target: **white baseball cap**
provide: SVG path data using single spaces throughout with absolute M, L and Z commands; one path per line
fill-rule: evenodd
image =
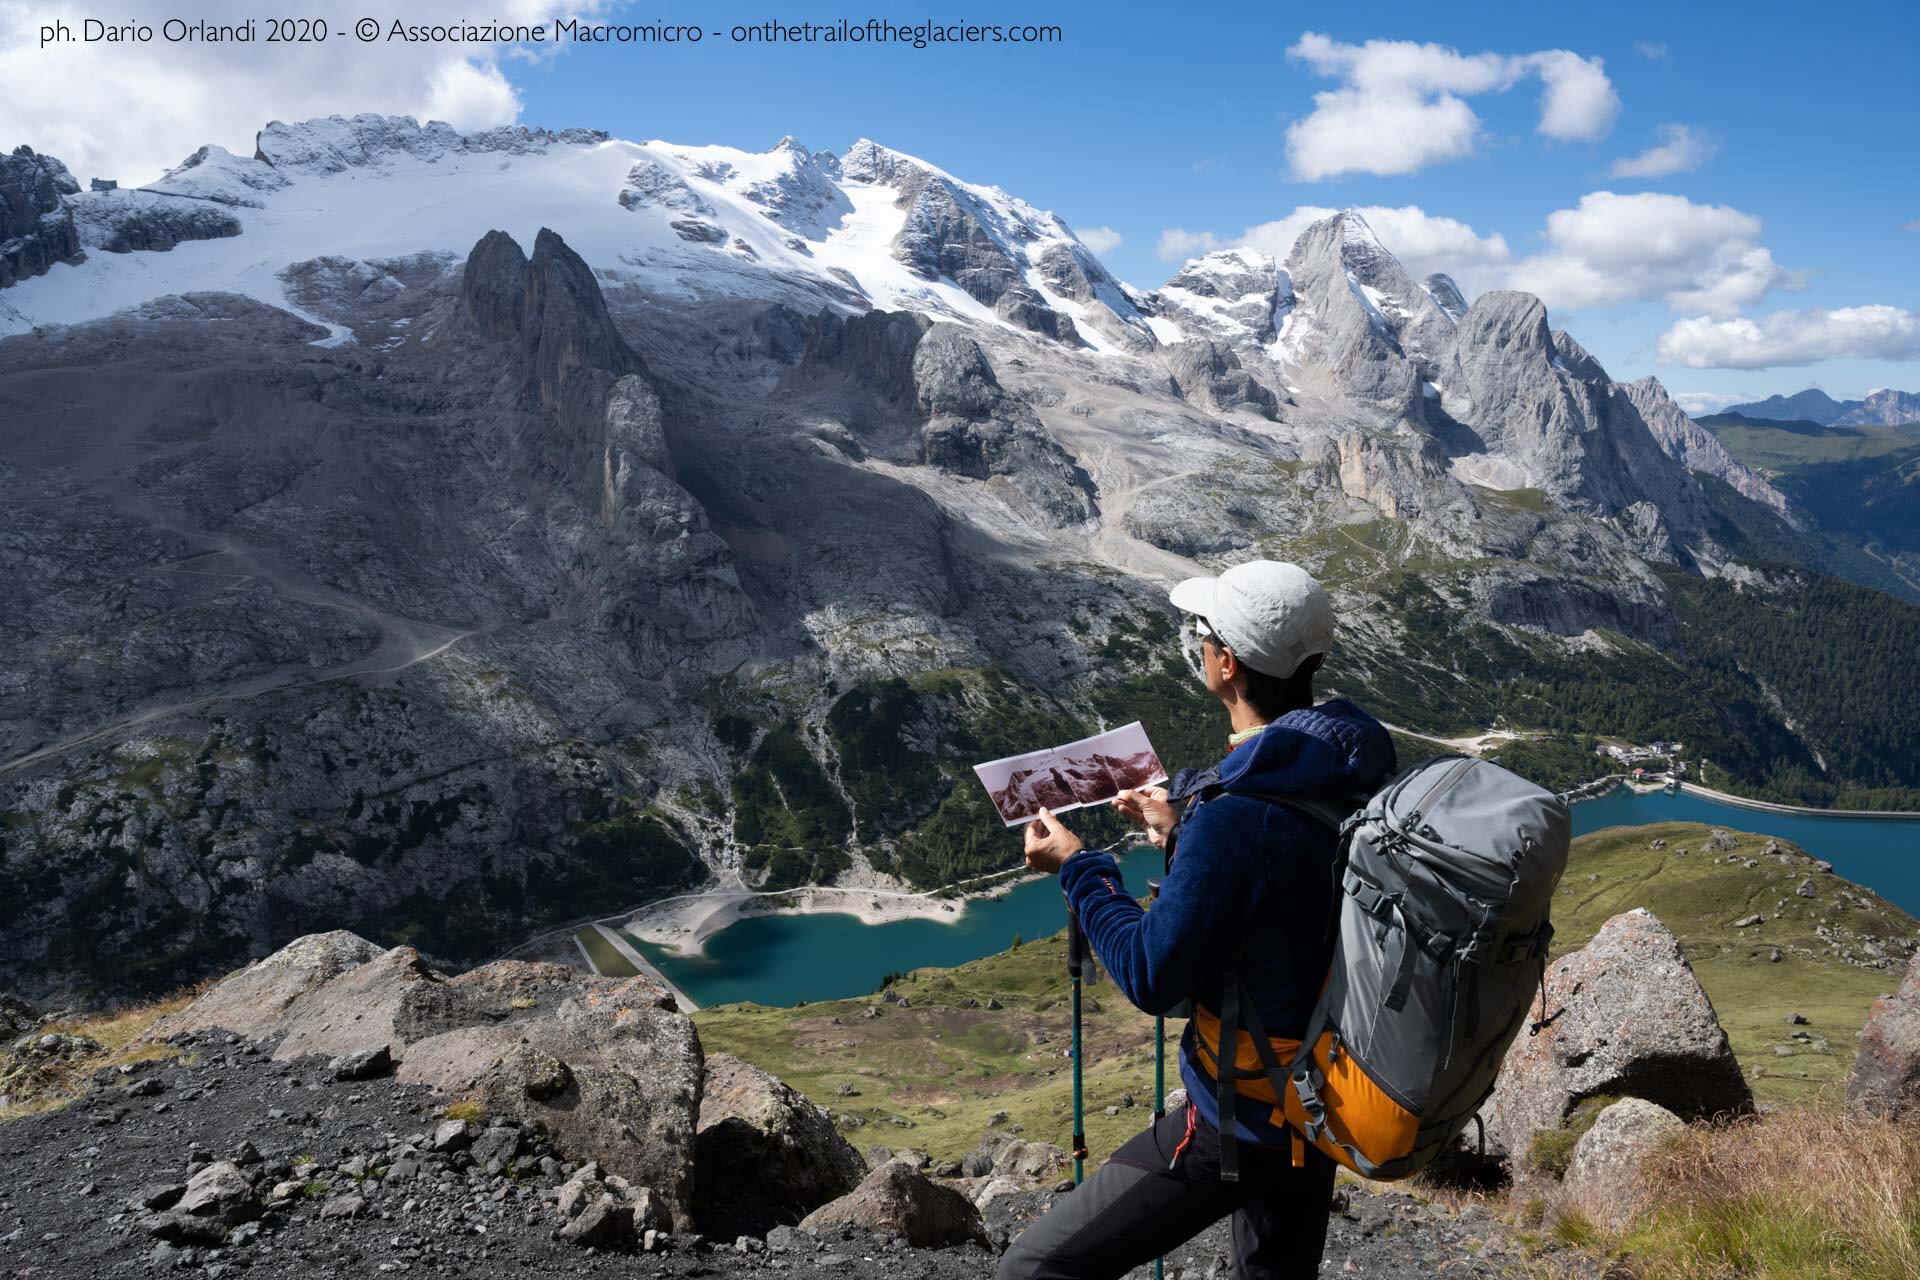
M 1170 600 L 1177 610 L 1202 618 L 1243 664 L 1263 674 L 1283 679 L 1292 676 L 1306 659 L 1329 652 L 1334 637 L 1334 615 L 1328 594 L 1307 571 L 1291 563 L 1257 560 L 1231 567 L 1218 576 L 1185 579 L 1170 592 Z

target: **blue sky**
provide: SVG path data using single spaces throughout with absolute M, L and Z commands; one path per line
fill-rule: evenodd
M 366 50 L 341 47 L 248 79 L 259 50 L 200 51 L 219 82 L 202 119 L 163 75 L 189 55 L 159 49 L 152 106 L 122 101 L 72 148 L 112 134 L 168 162 L 208 139 L 242 150 L 257 121 L 368 109 L 605 128 L 621 136 L 763 148 L 790 133 L 812 148 L 839 150 L 863 134 L 1056 211 L 1098 243 L 1121 276 L 1149 288 L 1173 272 L 1172 248 L 1251 242 L 1283 253 L 1302 207 L 1386 207 L 1375 229 L 1417 271 L 1451 269 L 1469 289 L 1531 287 L 1616 376 L 1657 373 L 1674 391 L 1733 398 L 1818 384 L 1841 396 L 1884 385 L 1920 388 L 1920 185 L 1912 166 L 1920 108 L 1911 5 L 1612 4 L 1586 13 L 1535 3 L 1450 8 L 1409 4 L 1116 6 L 979 3 L 914 5 L 913 18 L 1060 24 L 1061 44 L 927 49 L 809 46 L 574 47 L 551 57 L 485 49 Z M 869 8 L 598 2 L 615 21 L 696 20 L 709 31 L 772 17 L 865 20 Z M 26 90 L 0 106 L 0 142 L 31 141 L 54 153 L 36 110 L 77 117 L 70 70 L 63 102 L 47 107 Z M 0 80 L 17 84 L 52 64 L 19 47 L 19 30 L 0 36 Z M 565 12 L 547 0 L 507 0 L 505 14 Z M 1642 176 L 1620 176 L 1614 167 L 1664 143 L 1667 157 L 1641 160 Z M 415 8 L 466 17 L 463 7 L 435 0 Z M 0 4 L 0 20 L 46 8 Z M 136 82 L 122 61 L 115 85 Z

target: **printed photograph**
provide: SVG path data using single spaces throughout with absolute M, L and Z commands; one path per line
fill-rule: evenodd
M 1030 821 L 1042 807 L 1057 813 L 1111 801 L 1120 791 L 1164 781 L 1165 773 L 1141 723 L 1133 723 L 1065 745 L 976 765 L 975 769 L 1005 824 L 1012 827 Z
M 1060 749 L 1063 753 L 1072 752 L 1076 767 L 1083 762 L 1105 774 L 1111 788 L 1097 799 L 1105 800 L 1122 791 L 1153 785 L 1164 781 L 1168 777 L 1140 722 L 1134 722 Z

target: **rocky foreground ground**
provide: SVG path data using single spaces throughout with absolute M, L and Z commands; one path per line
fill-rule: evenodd
M 646 979 L 603 979 L 556 965 L 504 961 L 448 977 L 407 947 L 384 951 L 349 933 L 307 936 L 228 978 L 154 1024 L 119 1057 L 86 1036 L 56 1029 L 19 1001 L 1 1007 L 13 1037 L 1 1076 L 17 1098 L 66 1104 L 0 1125 L 0 1274 L 18 1277 L 121 1276 L 177 1271 L 274 1276 L 831 1273 L 880 1276 L 989 1276 L 1010 1239 L 1071 1187 L 1059 1148 L 1023 1137 L 1002 1111 L 965 1158 L 871 1147 L 863 1157 L 840 1130 L 846 1119 L 748 1061 L 710 1049 L 667 991 Z M 1554 1220 L 1615 1222 L 1643 1198 L 1642 1164 L 1687 1123 L 1751 1114 L 1754 1101 L 1732 1050 L 1674 935 L 1652 914 L 1618 914 L 1546 974 L 1541 1031 L 1514 1044 L 1483 1117 L 1485 1149 L 1452 1157 L 1454 1175 L 1511 1177 L 1522 1185 L 1507 1204 L 1534 1204 Z M 1598 1272 L 1585 1255 L 1509 1231 L 1509 1218 L 1468 1197 L 1353 1187 L 1337 1193 L 1322 1274 L 1394 1277 Z M 1916 1078 L 1903 1023 L 1920 979 L 1913 974 L 1867 1028 L 1881 1070 L 1858 1076 L 1896 1105 Z M 1226 1230 L 1216 1227 L 1167 1258 L 1171 1277 L 1227 1274 Z
M 593 1174 L 515 1123 L 446 1120 L 447 1097 L 394 1079 L 338 1080 L 335 1063 L 321 1056 L 274 1061 L 271 1044 L 214 1030 L 177 1035 L 175 1059 L 106 1070 L 87 1095 L 66 1109 L 11 1122 L 0 1135 L 0 1268 L 11 1277 L 127 1276 L 169 1272 L 309 1278 L 408 1274 L 551 1276 L 622 1274 L 690 1276 L 772 1272 L 805 1276 L 974 1277 L 990 1275 L 1005 1241 L 1059 1193 L 995 1179 L 953 1180 L 954 1187 L 994 1184 L 981 1198 L 984 1238 L 938 1248 L 914 1247 L 900 1231 L 852 1226 L 774 1227 L 760 1235 L 721 1240 L 644 1226 L 659 1211 L 640 1206 L 631 1237 L 610 1227 L 604 1242 L 591 1239 L 593 1204 L 567 1219 L 559 1202 L 593 1186 Z M 1490 1214 L 1472 1205 L 1454 1213 L 1404 1194 L 1377 1195 L 1348 1187 L 1337 1198 L 1323 1274 L 1495 1276 L 1514 1258 Z M 1169 1258 L 1168 1275 L 1225 1275 L 1229 1250 L 1223 1228 L 1216 1228 Z M 625 1201 L 619 1178 L 607 1174 L 591 1193 Z

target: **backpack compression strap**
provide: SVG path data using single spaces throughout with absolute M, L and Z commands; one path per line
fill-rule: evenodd
M 1237 971 L 1229 969 L 1223 989 L 1219 1036 L 1215 1056 L 1217 1114 L 1219 1118 L 1221 1181 L 1239 1181 L 1236 1136 L 1235 1079 L 1243 1077 L 1237 1066 L 1237 1041 L 1240 1005 L 1246 1006 L 1249 1029 L 1277 1099 L 1284 1099 L 1285 1068 L 1280 1066 L 1251 997 Z M 1220 793 L 1270 803 L 1294 812 L 1331 831 L 1335 837 L 1335 856 L 1331 865 L 1330 907 L 1325 936 L 1330 941 L 1337 926 L 1346 858 L 1347 834 L 1363 815 L 1365 803 L 1356 804 L 1349 798 L 1326 800 L 1272 793 L 1218 792 L 1216 779 L 1199 791 L 1202 802 Z M 1303 1050 L 1315 1041 L 1304 1040 Z M 1316 1040 L 1320 1032 L 1316 1027 L 1312 1033 Z M 1318 1135 L 1310 1130 L 1309 1141 Z

